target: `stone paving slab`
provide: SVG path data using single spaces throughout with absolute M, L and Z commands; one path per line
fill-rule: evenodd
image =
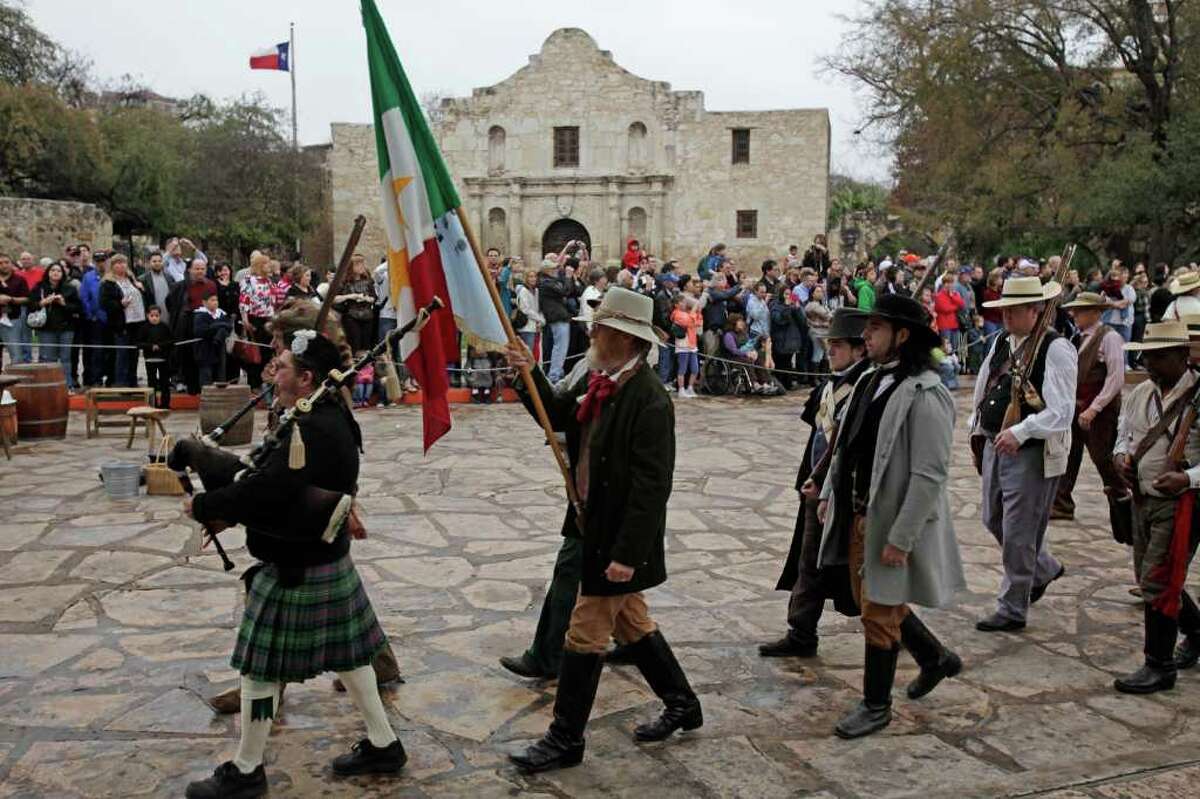
M 790 539 L 797 503 L 791 484 L 804 441 L 800 394 L 773 400 L 680 401 L 677 479 L 668 514 L 668 583 L 647 593 L 652 613 L 674 646 L 705 707 L 705 727 L 662 744 L 636 745 L 632 728 L 657 713 L 657 701 L 633 667 L 608 667 L 597 698 L 585 768 L 526 778 L 509 767 L 504 756 L 538 736 L 550 719 L 554 681 L 522 681 L 498 667 L 498 656 L 520 653 L 531 636 L 558 547 L 563 511 L 559 481 L 536 427 L 519 406 L 456 407 L 454 431 L 423 458 L 417 408 L 361 412 L 367 445 L 360 497 L 371 538 L 353 545 L 356 562 L 408 682 L 384 692 L 385 705 L 411 756 L 405 775 L 393 780 L 336 780 L 327 762 L 363 733 L 350 702 L 323 678 L 290 688 L 266 754 L 273 796 L 288 797 L 721 797 L 963 797 L 1044 796 L 1059 799 L 1181 799 L 1200 785 L 1200 671 L 1181 674 L 1177 690 L 1147 698 L 1116 695 L 1109 683 L 1140 659 L 1140 608 L 1128 592 L 1132 579 L 1129 551 L 1110 540 L 1099 483 L 1089 463 L 1082 470 L 1075 521 L 1052 523 L 1048 540 L 1069 571 L 1033 611 L 1025 633 L 987 636 L 973 630 L 974 619 L 990 611 L 1001 574 L 996 543 L 978 521 L 979 481 L 970 466 L 965 431 L 957 430 L 950 490 L 969 586 L 953 605 L 922 616 L 966 661 L 964 673 L 918 703 L 901 693 L 916 668 L 901 657 L 892 726 L 864 741 L 843 742 L 830 735 L 834 722 L 859 698 L 863 645 L 858 621 L 826 612 L 818 659 L 760 659 L 755 646 L 785 632 L 786 595 L 772 590 Z M 213 716 L 201 698 L 236 683 L 228 661 L 243 600 L 242 584 L 225 572 L 171 497 L 109 501 L 94 477 L 102 461 L 143 459 L 141 447 L 125 451 L 123 435 L 84 439 L 82 417 L 73 416 L 67 440 L 19 444 L 13 462 L 0 462 L 0 797 L 175 796 L 236 749 L 238 720 Z M 241 532 L 226 531 L 226 547 L 242 568 L 250 564 Z M 174 435 L 187 435 L 197 417 L 183 412 L 168 420 Z M 965 419 L 967 392 L 956 397 Z

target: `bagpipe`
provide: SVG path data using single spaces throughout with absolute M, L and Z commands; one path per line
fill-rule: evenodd
M 297 422 L 323 402 L 341 402 L 341 389 L 352 384 L 358 372 L 391 350 L 392 346 L 410 332 L 419 332 L 428 322 L 433 312 L 445 307 L 441 298 L 435 298 L 406 324 L 391 331 L 371 349 L 363 354 L 346 369 L 331 369 L 315 390 L 280 415 L 278 424 L 244 457 L 218 448 L 219 438 L 267 392 L 262 393 L 207 435 L 180 440 L 174 446 L 167 460 L 167 466 L 178 473 L 185 492 L 192 495 L 193 487 L 188 473 L 193 470 L 200 478 L 206 491 L 216 490 L 263 471 L 285 440 L 289 440 L 288 467 L 293 471 L 305 466 L 304 445 Z M 351 495 L 307 485 L 299 502 L 292 502 L 283 514 L 263 512 L 263 517 L 242 520 L 257 531 L 273 537 L 308 540 L 319 538 L 327 543 L 333 542 L 349 515 L 353 499 Z M 226 571 L 235 568 L 217 537 L 217 531 L 206 525 L 205 538 L 213 543 Z

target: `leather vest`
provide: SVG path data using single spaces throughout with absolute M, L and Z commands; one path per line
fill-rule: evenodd
M 1013 379 L 1012 370 L 1018 367 L 1011 362 L 1010 335 L 1006 332 L 1000 334 L 989 362 L 989 382 L 979 409 L 979 427 L 990 435 L 995 435 L 1001 432 L 1005 415 L 1010 401 Z M 1043 387 L 1048 349 L 1052 342 L 1060 336 L 1054 331 L 1049 329 L 1044 336 L 1030 374 L 1030 382 L 1040 395 Z M 1037 412 L 1022 398 L 1020 409 L 1020 420 L 1024 419 Z M 1004 374 L 997 379 L 995 375 L 1002 369 Z

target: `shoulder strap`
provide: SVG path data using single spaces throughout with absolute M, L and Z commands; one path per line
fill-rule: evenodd
M 1132 461 L 1135 467 L 1161 437 L 1166 433 L 1169 427 L 1182 413 L 1185 408 L 1192 402 L 1200 388 L 1200 380 L 1197 380 L 1189 390 L 1175 400 L 1166 410 L 1158 422 L 1149 430 L 1136 449 L 1132 457 Z
M 1102 324 L 1079 354 L 1077 372 L 1078 378 L 1081 382 L 1095 365 L 1098 360 L 1103 339 L 1111 332 L 1111 328 Z

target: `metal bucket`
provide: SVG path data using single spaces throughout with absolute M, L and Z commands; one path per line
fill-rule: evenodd
M 139 495 L 139 488 L 141 473 L 141 465 L 137 463 L 114 461 L 101 464 L 101 473 L 106 492 L 108 497 L 115 500 L 135 498 Z

